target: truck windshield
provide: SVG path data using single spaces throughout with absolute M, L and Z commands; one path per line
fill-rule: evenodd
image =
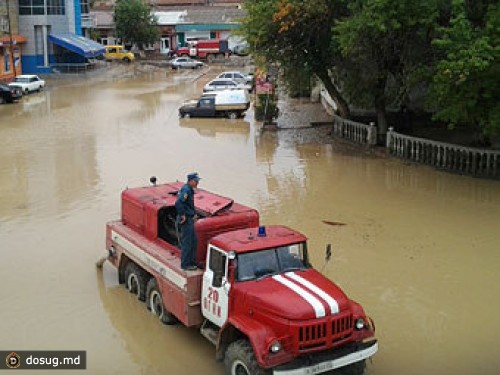
M 237 260 L 237 281 L 243 281 L 254 280 L 264 277 L 295 270 L 299 270 L 307 268 L 306 252 L 304 243 L 299 243 L 290 245 L 267 249 L 238 255 Z

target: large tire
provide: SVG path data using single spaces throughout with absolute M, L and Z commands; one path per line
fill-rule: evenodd
M 227 113 L 227 117 L 230 119 L 237 119 L 238 117 L 238 113 L 233 111 L 231 111 Z
M 145 301 L 146 297 L 146 287 L 148 279 L 147 273 L 143 270 L 136 264 L 130 261 L 125 268 L 125 285 L 128 291 L 133 294 L 137 296 L 140 301 Z
M 363 375 L 365 371 L 366 364 L 364 360 L 363 360 L 341 368 L 327 372 L 324 374 L 333 375 Z
M 226 350 L 224 362 L 225 370 L 225 375 L 264 375 L 264 370 L 259 365 L 256 359 L 251 344 L 245 339 L 232 342 Z
M 126 57 L 124 57 L 123 60 L 125 63 L 130 63 L 131 62 L 130 58 Z
M 189 119 L 191 116 L 191 114 L 187 112 L 183 114 L 183 118 Z
M 6 102 L 6 98 L 5 100 L 3 96 L 0 96 L 0 104 L 2 104 Z
M 148 309 L 159 318 L 161 322 L 168 325 L 175 324 L 177 321 L 176 317 L 169 312 L 168 312 L 164 306 L 162 296 L 155 278 L 154 277 L 149 280 L 146 290 L 146 304 Z

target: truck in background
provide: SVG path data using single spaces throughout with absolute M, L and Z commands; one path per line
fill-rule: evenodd
M 187 101 L 179 108 L 179 115 L 184 118 L 195 117 L 227 117 L 231 119 L 235 119 L 243 116 L 245 112 L 250 106 L 250 98 L 247 90 L 243 89 L 236 90 L 226 90 L 204 93 L 199 99 Z
M 175 204 L 182 182 L 157 185 L 156 178 L 150 178 L 154 186 L 126 189 L 121 194 L 121 218 L 108 223 L 106 229 L 106 244 L 109 262 L 118 269 L 118 279 L 165 324 L 179 322 L 188 327 L 197 327 L 202 335 L 214 344 L 217 360 L 224 361 L 225 375 L 300 374 L 320 374 L 336 369 L 345 369 L 348 374 L 363 374 L 366 360 L 378 351 L 374 325 L 361 306 L 350 298 L 333 282 L 314 269 L 309 262 L 307 240 L 303 234 L 284 226 L 260 226 L 258 211 L 229 199 L 201 189 L 195 191 L 195 207 L 198 218 L 194 226 L 198 237 L 197 260 L 203 269 L 192 271 L 181 270 Z
M 176 52 L 177 56 L 185 57 L 187 56 L 195 58 L 205 59 L 209 62 L 213 61 L 216 58 L 223 58 L 230 55 L 231 52 L 228 46 L 228 41 L 223 39 L 208 39 L 206 40 L 200 40 L 192 41 L 188 42 L 187 46 L 179 47 Z

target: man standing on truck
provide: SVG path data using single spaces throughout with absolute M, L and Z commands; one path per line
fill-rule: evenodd
M 191 173 L 187 175 L 187 183 L 183 185 L 179 192 L 175 205 L 177 212 L 177 220 L 180 230 L 181 258 L 181 268 L 184 270 L 197 270 L 196 259 L 197 237 L 195 232 L 194 225 L 195 210 L 194 203 L 194 190 L 198 185 L 200 178 L 198 173 Z

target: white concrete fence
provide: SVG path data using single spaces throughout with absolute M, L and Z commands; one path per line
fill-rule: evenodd
M 391 127 L 387 133 L 386 142 L 386 146 L 389 153 L 397 157 L 424 164 L 427 164 L 437 168 L 464 174 L 481 177 L 500 178 L 500 151 L 496 150 L 487 150 L 457 145 L 424 139 L 409 136 L 397 133 Z
M 376 145 L 377 141 L 377 129 L 372 121 L 369 125 L 360 123 L 345 119 L 336 115 L 333 115 L 333 132 L 335 136 L 346 139 L 350 141 L 358 144 L 371 146 Z
M 390 127 L 386 137 L 386 150 L 391 155 L 414 162 L 429 165 L 436 168 L 473 176 L 500 179 L 500 150 L 488 150 L 469 147 L 424 139 L 401 134 L 394 131 Z M 333 116 L 333 134 L 337 137 L 342 138 L 361 145 L 374 146 L 377 142 L 377 128 L 373 122 L 368 125 L 341 118 L 334 113 L 336 108 L 334 102 L 323 87 L 320 94 L 321 102 L 326 111 Z

